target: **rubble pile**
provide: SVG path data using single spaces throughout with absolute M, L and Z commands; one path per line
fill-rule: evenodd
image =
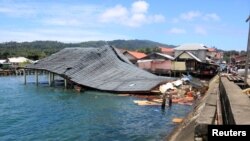
M 133 102 L 139 105 L 160 105 L 165 97 L 169 99 L 170 95 L 171 95 L 172 104 L 173 103 L 188 105 L 192 105 L 193 104 L 195 100 L 200 99 L 205 93 L 208 89 L 208 82 L 206 81 L 202 81 L 196 78 L 194 78 L 190 75 L 183 75 L 180 79 L 160 85 L 158 89 L 159 90 L 161 95 L 157 98 L 150 99 L 139 101 L 138 100 Z

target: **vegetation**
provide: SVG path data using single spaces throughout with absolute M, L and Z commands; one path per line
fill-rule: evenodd
M 65 47 L 63 43 L 51 41 L 37 41 L 33 42 L 22 42 L 24 43 L 11 42 L 1 43 L 0 46 L 0 58 L 6 58 L 15 56 L 15 57 L 19 56 L 23 56 L 28 58 L 31 59 L 36 60 L 42 58 L 55 52 Z
M 224 56 L 223 60 L 225 60 L 227 62 L 235 63 L 235 56 L 242 55 L 246 55 L 246 51 L 242 51 L 238 52 L 240 51 L 231 50 L 229 51 L 224 51 L 224 53 L 223 58 Z
M 242 50 L 240 51 L 232 50 L 226 51 L 219 49 L 215 47 L 214 48 L 219 52 L 223 52 L 223 58 L 222 59 L 228 63 L 235 63 L 236 60 L 235 59 L 236 56 L 242 55 L 246 55 L 246 51 Z
M 163 44 L 147 40 L 115 40 L 113 41 L 92 41 L 77 43 L 65 43 L 54 41 L 43 41 L 23 42 L 20 43 L 16 42 L 10 42 L 0 43 L 0 59 L 5 59 L 9 57 L 16 57 L 21 56 L 26 57 L 33 60 L 37 60 L 43 58 L 56 52 L 66 47 L 98 47 L 109 44 L 118 48 L 121 48 L 131 50 L 136 50 L 147 53 L 150 53 L 154 51 L 160 51 L 156 49 L 159 46 L 163 46 L 174 47 L 176 46 Z
M 21 43 L 15 42 L 10 42 L 0 43 L 0 59 L 5 59 L 9 57 L 16 57 L 21 56 L 26 57 L 33 60 L 37 60 L 43 58 L 52 54 L 66 47 L 99 47 L 105 45 L 111 45 L 116 47 L 130 50 L 134 50 L 148 54 L 154 52 L 160 52 L 159 48 L 156 47 L 161 46 L 174 47 L 176 46 L 163 44 L 160 43 L 147 40 L 115 40 L 113 41 L 92 41 L 77 43 L 65 43 L 54 41 L 44 41 L 22 42 Z M 236 55 L 242 55 L 247 53 L 244 51 L 239 52 L 234 50 L 229 51 L 225 51 L 217 49 L 220 51 L 224 52 L 224 56 L 223 60 L 230 62 L 230 57 L 232 63 L 235 60 L 232 60 Z
M 168 45 L 160 43 L 147 40 L 115 40 L 113 41 L 108 41 L 108 44 L 112 45 L 118 48 L 123 48 L 133 50 L 141 49 L 150 48 L 150 49 L 155 48 L 159 46 L 164 46 L 173 47 L 177 47 L 173 45 Z
M 151 48 L 147 47 L 149 48 L 143 48 L 137 49 L 137 51 L 147 54 L 149 54 L 153 52 L 160 52 L 162 51 L 158 48 L 157 47 Z

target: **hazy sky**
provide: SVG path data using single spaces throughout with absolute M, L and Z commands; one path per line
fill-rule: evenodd
M 185 43 L 201 43 L 210 46 L 214 46 L 226 50 L 246 50 L 249 24 L 245 22 L 250 12 L 250 0 L 42 0 L 38 2 L 37 0 L 0 0 L 0 42 L 15 41 L 54 40 L 66 42 L 77 42 L 93 40 L 135 39 L 143 39 L 155 41 L 168 44 L 179 45 Z

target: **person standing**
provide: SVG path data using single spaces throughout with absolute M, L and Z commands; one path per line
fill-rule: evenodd
M 162 100 L 162 104 L 161 107 L 164 111 L 166 105 L 166 101 L 167 91 L 163 94 Z
M 173 106 L 172 105 L 172 93 L 170 91 L 169 96 L 169 107 Z

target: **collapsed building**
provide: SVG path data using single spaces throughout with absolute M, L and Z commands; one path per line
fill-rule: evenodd
M 157 76 L 141 69 L 132 64 L 124 55 L 114 48 L 110 46 L 104 46 L 97 48 L 66 48 L 33 64 L 26 66 L 25 69 L 39 70 L 43 70 L 56 74 L 73 83 L 84 87 L 100 90 L 112 92 L 127 93 L 149 93 L 152 89 L 156 87 L 160 84 L 166 82 L 171 79 L 166 77 Z

